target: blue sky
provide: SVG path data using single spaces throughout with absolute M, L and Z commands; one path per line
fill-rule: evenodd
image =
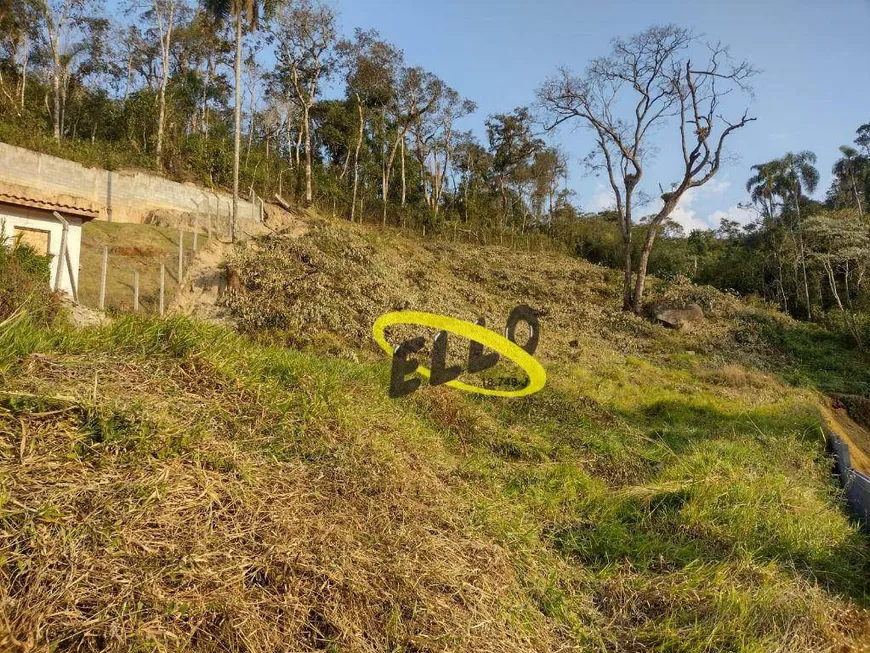
M 478 110 L 463 126 L 482 135 L 486 115 L 533 103 L 535 89 L 562 64 L 581 73 L 590 59 L 607 53 L 612 36 L 628 36 L 655 24 L 676 23 L 731 46 L 734 57 L 745 58 L 764 72 L 754 79 L 755 98 L 748 104 L 756 120 L 731 139 L 729 150 L 737 159 L 724 166 L 715 180 L 685 199 L 674 215 L 686 227 L 716 226 L 723 215 L 746 220 L 736 204 L 746 200 L 743 187 L 751 165 L 793 151 L 807 149 L 816 152 L 822 179 L 817 197 L 822 197 L 830 181 L 830 170 L 841 144 L 851 143 L 857 126 L 870 121 L 870 0 L 785 0 L 661 1 L 597 0 L 593 2 L 563 0 L 523 1 L 445 0 L 422 2 L 394 0 L 334 0 L 344 32 L 351 33 L 354 27 L 374 28 L 404 51 L 408 63 L 425 67 L 478 104 Z M 577 192 L 576 201 L 586 210 L 597 210 L 609 202 L 602 180 L 587 176 L 578 161 L 591 147 L 586 132 L 563 130 L 553 137 L 570 153 L 573 168 L 568 185 Z M 649 191 L 671 182 L 679 153 L 664 146 L 646 173 Z

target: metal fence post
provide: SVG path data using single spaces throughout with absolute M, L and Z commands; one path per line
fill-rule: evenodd
M 183 237 L 184 233 L 182 228 L 179 226 L 178 258 L 178 262 L 177 279 L 180 286 L 183 276 Z
M 102 253 L 101 275 L 99 301 L 99 310 L 105 310 L 105 296 L 106 292 L 107 270 L 108 250 L 107 246 L 103 246 Z
M 139 272 L 134 270 L 133 275 L 133 309 L 134 313 L 137 313 L 139 309 Z
M 165 264 L 161 262 L 160 271 L 160 278 L 159 301 L 159 314 L 161 318 L 164 317 L 165 285 Z

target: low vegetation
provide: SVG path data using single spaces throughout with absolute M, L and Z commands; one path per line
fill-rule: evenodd
M 33 249 L 4 233 L 5 225 L 0 221 L 0 300 L 0 322 L 17 318 L 24 311 L 29 312 L 33 319 L 40 323 L 45 324 L 53 322 L 59 310 L 59 297 L 50 291 L 49 285 L 50 269 L 50 261 L 48 257 L 38 255 Z
M 557 650 L 804 651 L 860 650 L 870 635 L 870 542 L 846 514 L 825 452 L 817 404 L 819 387 L 857 390 L 870 382 L 866 360 L 841 337 L 806 332 L 806 324 L 685 281 L 653 284 L 652 296 L 697 301 L 709 320 L 694 332 L 672 332 L 621 310 L 618 273 L 557 253 L 426 241 L 334 222 L 316 222 L 302 239 L 272 236 L 238 248 L 241 287 L 229 300 L 245 335 L 186 319 L 119 318 L 111 325 L 81 329 L 41 325 L 27 315 L 0 329 L 0 648 L 22 651 L 49 646 L 59 650 L 553 651 Z M 370 341 L 371 317 L 394 308 L 429 310 L 471 320 L 482 314 L 496 331 L 517 302 L 541 311 L 542 339 L 537 354 L 549 372 L 546 389 L 522 400 L 495 400 L 428 385 L 401 401 L 387 398 L 389 364 Z M 810 355 L 830 357 L 827 370 L 814 370 Z

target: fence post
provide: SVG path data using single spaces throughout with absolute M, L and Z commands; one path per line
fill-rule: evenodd
M 101 311 L 105 309 L 105 298 L 107 274 L 107 268 L 108 250 L 107 246 L 103 246 L 102 254 L 101 275 L 99 302 L 99 308 Z
M 164 309 L 165 287 L 165 264 L 161 262 L 160 271 L 160 278 L 159 301 L 159 314 L 161 318 L 164 317 Z
M 183 231 L 182 227 L 179 227 L 178 260 L 178 269 L 177 276 L 179 285 L 181 284 L 183 276 Z
M 134 270 L 133 275 L 133 309 L 134 313 L 137 313 L 139 308 L 139 272 Z

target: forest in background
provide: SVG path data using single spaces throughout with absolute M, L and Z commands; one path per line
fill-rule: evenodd
M 866 213 L 870 191 L 870 123 L 857 127 L 854 143 L 842 145 L 824 201 L 813 200 L 820 178 L 813 152 L 794 152 L 753 166 L 745 200 L 757 218 L 746 227 L 724 219 L 718 229 L 685 232 L 670 216 L 684 194 L 712 180 L 727 152 L 727 137 L 755 120 L 736 97 L 749 101 L 755 69 L 720 44 L 709 45 L 692 32 L 675 26 L 654 27 L 628 38 L 615 38 L 611 52 L 591 62 L 580 75 L 564 69 L 540 84 L 537 103 L 486 117 L 484 139 L 458 127 L 476 106 L 435 74 L 405 59 L 402 50 L 369 28 L 343 37 L 335 9 L 311 0 L 286 2 L 157 0 L 119 5 L 113 12 L 96 0 L 1 0 L 0 15 L 0 141 L 106 168 L 140 168 L 243 195 L 280 196 L 355 220 L 439 232 L 546 234 L 578 255 L 624 271 L 623 306 L 641 311 L 646 271 L 661 277 L 685 276 L 695 282 L 758 297 L 799 318 L 821 322 L 849 336 L 859 348 L 870 338 L 870 299 L 865 278 L 870 246 Z M 567 157 L 558 139 L 579 137 L 557 129 L 563 123 L 586 127 L 581 136 L 592 141 L 587 167 L 609 181 L 615 204 L 613 210 L 591 214 L 578 205 L 567 185 Z M 653 135 L 682 149 L 684 172 L 675 179 L 656 178 Z

